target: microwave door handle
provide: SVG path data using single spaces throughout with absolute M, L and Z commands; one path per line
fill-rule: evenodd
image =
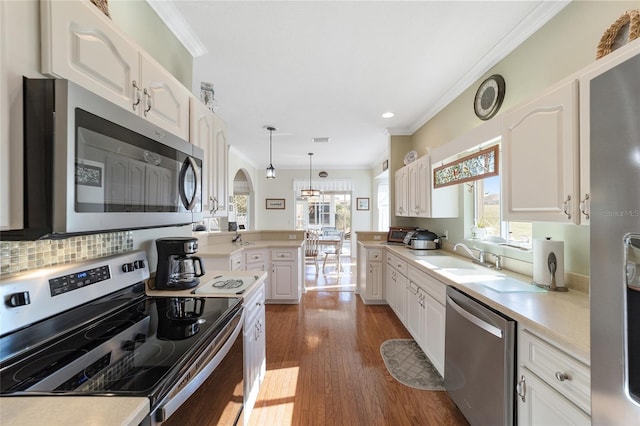
M 190 211 L 194 208 L 196 201 L 196 195 L 198 191 L 199 187 L 199 177 L 200 175 L 199 170 L 195 161 L 192 157 L 187 157 L 183 163 L 179 176 L 179 194 L 182 202 L 186 209 Z M 185 178 L 187 173 L 189 169 L 193 170 L 195 179 L 194 187 L 190 199 L 187 199 L 187 196 L 185 192 Z

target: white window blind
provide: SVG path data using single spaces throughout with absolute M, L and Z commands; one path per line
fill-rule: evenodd
M 312 189 L 316 189 L 322 192 L 348 192 L 352 191 L 352 179 L 323 179 L 321 180 L 312 180 L 311 183 Z M 309 179 L 294 179 L 293 184 L 293 188 L 297 199 L 301 197 L 301 190 L 305 189 L 309 189 Z

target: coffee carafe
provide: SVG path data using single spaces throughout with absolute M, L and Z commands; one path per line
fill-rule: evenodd
M 157 338 L 165 340 L 180 340 L 188 338 L 198 333 L 200 329 L 200 325 L 206 322 L 204 318 L 200 318 L 204 312 L 205 298 L 164 297 L 156 298 L 158 313 L 158 321 Z
M 156 240 L 156 244 L 158 256 L 158 260 L 155 279 L 155 289 L 160 290 L 179 290 L 193 288 L 199 284 L 199 277 L 205 275 L 205 270 L 202 262 L 200 258 L 192 255 L 197 252 L 198 244 L 198 239 L 191 237 L 164 238 Z

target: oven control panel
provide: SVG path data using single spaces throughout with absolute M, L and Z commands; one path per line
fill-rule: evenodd
M 106 280 L 110 279 L 110 275 L 109 266 L 106 265 L 70 274 L 49 279 L 49 284 L 51 296 L 53 297 Z

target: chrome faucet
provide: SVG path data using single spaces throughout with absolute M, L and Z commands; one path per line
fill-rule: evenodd
M 484 250 L 473 248 L 478 251 L 478 257 L 476 257 L 472 251 L 466 244 L 462 243 L 457 243 L 456 245 L 455 243 L 453 250 L 456 251 L 459 247 L 463 249 L 468 253 L 471 258 L 477 262 L 484 264 L 485 262 L 485 254 Z
M 235 236 L 232 240 L 232 244 L 233 243 L 239 242 L 237 243 L 242 244 L 242 236 L 237 230 Z
M 454 245 L 453 251 L 457 251 L 459 247 L 465 250 L 469 255 L 473 259 L 474 263 L 490 268 L 494 268 L 497 270 L 502 270 L 502 256 L 492 253 L 488 253 L 484 250 L 475 248 L 472 249 L 478 251 L 478 256 L 476 257 L 473 252 L 468 246 L 463 243 L 458 243 Z M 494 256 L 495 260 L 495 265 L 486 262 L 486 254 L 490 254 Z

